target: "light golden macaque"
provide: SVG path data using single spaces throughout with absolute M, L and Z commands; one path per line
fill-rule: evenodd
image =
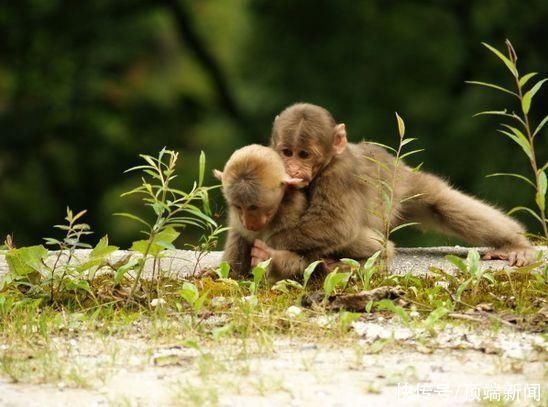
M 258 145 L 250 145 L 235 151 L 226 164 L 223 172 L 215 170 L 214 174 L 222 183 L 223 193 L 229 206 L 229 224 L 230 228 L 224 250 L 223 260 L 229 263 L 236 276 L 247 276 L 251 266 L 259 262 L 252 258 L 252 245 L 258 239 L 257 246 L 261 247 L 263 241 L 268 242 L 272 234 L 283 235 L 286 230 L 293 230 L 298 227 L 300 217 L 306 209 L 307 201 L 304 192 L 292 187 L 303 183 L 301 179 L 291 178 L 286 174 L 282 160 L 275 151 L 270 148 Z M 285 250 L 278 250 L 273 254 L 269 275 L 276 280 L 279 270 L 293 270 L 297 273 L 305 268 L 309 261 L 304 257 Z
M 271 145 L 282 158 L 289 176 L 302 179 L 308 202 L 308 206 L 293 229 L 284 228 L 283 232 L 271 234 L 266 241 L 257 240 L 253 249 L 253 261 L 257 262 L 272 257 L 280 257 L 279 250 L 305 254 L 308 259 L 324 257 L 365 259 L 382 248 L 379 231 L 383 229 L 383 204 L 377 188 L 382 181 L 390 183 L 394 166 L 394 157 L 379 146 L 365 142 L 357 144 L 347 143 L 345 124 L 337 124 L 330 113 L 322 107 L 300 102 L 287 108 L 274 120 Z M 452 188 L 443 180 L 429 173 L 415 172 L 401 162 L 396 170 L 393 205 L 390 222 L 391 228 L 407 222 L 420 222 L 423 229 L 435 229 L 447 234 L 457 236 L 471 244 L 493 247 L 483 258 L 487 259 L 505 259 L 511 265 L 521 266 L 533 262 L 536 251 L 525 236 L 525 230 L 520 224 L 492 206 Z M 392 256 L 393 246 L 390 242 L 387 255 Z M 296 270 L 285 270 L 289 274 L 297 274 Z M 404 200 L 419 193 L 417 198 Z

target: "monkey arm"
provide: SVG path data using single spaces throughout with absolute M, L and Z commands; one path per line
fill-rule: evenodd
M 249 273 L 251 264 L 251 244 L 247 241 L 237 232 L 231 229 L 228 233 L 227 239 L 222 257 L 222 261 L 225 261 L 230 264 L 232 272 L 237 276 L 245 276 Z
M 519 223 L 492 206 L 452 188 L 444 181 L 434 175 L 426 173 L 415 173 L 411 175 L 410 184 L 414 186 L 413 194 L 418 193 L 423 194 L 415 200 L 411 200 L 405 205 L 404 210 L 405 221 L 418 221 L 426 228 L 436 229 L 447 234 L 456 235 L 471 244 L 494 247 L 498 249 L 486 254 L 487 259 L 495 258 L 507 260 L 512 265 L 521 266 L 533 261 L 536 253 L 534 248 L 525 236 L 525 229 Z
M 269 238 L 268 243 L 276 249 L 289 250 L 299 252 L 314 252 L 326 255 L 355 240 L 364 224 L 364 214 L 365 209 L 363 195 L 351 188 L 344 189 L 339 185 L 333 185 L 332 179 L 326 179 L 316 185 L 311 197 L 308 209 L 304 212 L 295 226 L 279 232 Z

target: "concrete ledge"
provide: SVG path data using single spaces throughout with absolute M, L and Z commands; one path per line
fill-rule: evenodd
M 470 248 L 455 246 L 443 246 L 441 247 L 404 248 L 397 249 L 397 253 L 391 267 L 392 273 L 399 274 L 412 273 L 416 275 L 425 274 L 431 266 L 443 269 L 448 272 L 454 271 L 456 267 L 443 258 L 450 253 L 465 258 Z M 222 251 L 211 252 L 205 255 L 190 250 L 175 250 L 166 252 L 160 262 L 160 266 L 165 275 L 175 278 L 182 278 L 206 267 L 216 267 L 221 261 Z M 123 250 L 118 250 L 109 257 L 111 265 L 131 256 L 141 256 L 134 252 Z M 508 267 L 506 261 L 482 261 L 480 266 L 484 269 L 500 270 Z M 77 264 L 86 260 L 89 254 L 90 250 L 76 250 L 74 260 Z M 8 267 L 4 256 L 0 254 L 0 279 L 8 272 Z M 154 260 L 150 257 L 145 264 L 144 276 L 150 276 Z M 548 262 L 548 251 L 546 246 L 539 246 L 538 249 L 544 251 L 544 263 Z M 56 256 L 52 254 L 47 262 L 51 264 Z M 484 253 L 487 249 L 478 247 L 479 253 Z M 61 260 L 66 262 L 67 257 L 63 256 Z

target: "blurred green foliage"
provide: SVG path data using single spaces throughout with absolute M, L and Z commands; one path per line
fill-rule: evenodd
M 240 0 L 97 0 L 86 2 L 54 0 L 20 0 L 0 3 L 0 234 L 13 233 L 17 245 L 34 243 L 50 233 L 51 225 L 61 220 L 67 204 L 76 210 L 88 208 L 88 220 L 99 237 L 108 232 L 112 241 L 124 246 L 136 238 L 135 224 L 112 216 L 113 212 L 139 211 L 138 203 L 120 199 L 119 195 L 139 182 L 122 171 L 138 163 L 138 153 L 154 154 L 164 146 L 183 152 L 180 167 L 181 187 L 188 187 L 197 175 L 199 150 L 205 150 L 210 168 L 220 167 L 236 147 L 252 142 L 267 143 L 272 119 L 282 108 L 296 101 L 307 101 L 328 107 L 338 121 L 346 123 L 351 140 L 372 139 L 392 145 L 398 140 L 392 113 L 397 110 L 406 120 L 409 137 L 418 137 L 420 146 L 427 149 L 417 160 L 424 161 L 424 169 L 449 177 L 457 187 L 508 208 L 518 204 L 530 204 L 526 187 L 504 179 L 484 179 L 486 174 L 499 171 L 528 172 L 528 164 L 510 142 L 499 141 L 492 118 L 471 118 L 475 112 L 504 105 L 504 96 L 465 85 L 464 80 L 486 80 L 504 85 L 510 78 L 480 44 L 483 40 L 502 49 L 504 38 L 510 38 L 517 49 L 523 71 L 543 71 L 548 64 L 548 1 L 530 0 L 526 4 L 507 0 L 462 1 Z M 540 91 L 531 117 L 535 123 L 548 111 L 547 97 Z M 547 128 L 538 136 L 538 156 L 542 163 L 548 158 Z M 403 238 L 405 244 L 445 243 L 446 239 L 428 240 L 415 234 Z M 223 217 L 223 203 L 219 196 L 213 209 Z M 212 176 L 205 183 L 215 183 Z

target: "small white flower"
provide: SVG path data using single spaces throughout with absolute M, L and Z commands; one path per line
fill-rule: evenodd
M 254 295 L 248 295 L 250 296 L 245 296 L 241 299 L 246 303 L 249 304 L 253 307 L 255 307 L 258 303 L 258 298 Z
M 160 298 L 154 298 L 156 299 L 152 299 L 151 304 L 152 307 L 158 307 L 162 306 L 166 304 L 166 301 L 164 299 Z
M 420 315 L 420 313 L 416 311 L 411 311 L 409 314 L 410 317 L 414 318 L 418 318 Z
M 223 296 L 216 296 L 218 297 L 213 297 L 210 302 L 210 304 L 214 307 L 220 307 L 227 304 L 228 302 L 228 300 Z
M 287 308 L 285 313 L 288 317 L 293 318 L 294 318 L 301 314 L 302 313 L 302 309 L 299 307 L 294 305 Z

